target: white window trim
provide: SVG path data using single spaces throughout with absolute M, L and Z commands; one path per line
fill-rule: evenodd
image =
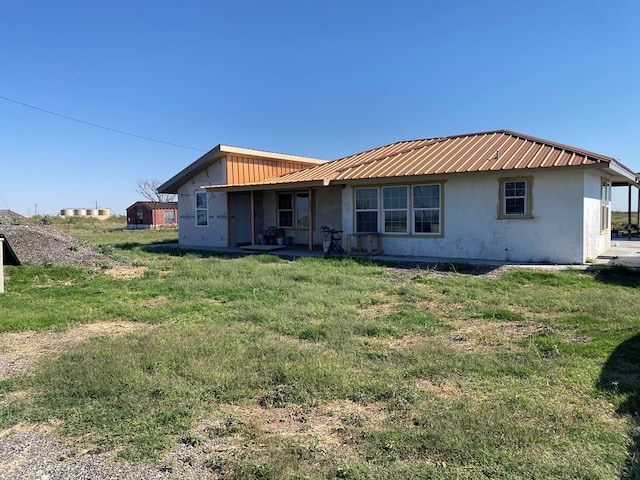
M 410 197 L 410 190 L 408 185 L 385 185 L 380 188 L 381 198 L 381 226 L 384 234 L 395 235 L 406 235 L 409 231 L 410 227 L 409 223 L 413 220 L 410 217 L 411 213 L 410 204 L 411 204 Z M 406 193 L 406 208 L 393 208 L 385 209 L 384 202 L 385 197 L 384 195 L 385 189 L 390 189 L 393 188 L 404 188 Z M 405 212 L 406 227 L 404 231 L 386 231 L 386 212 Z
M 310 216 L 312 197 L 308 190 L 299 190 L 295 191 L 277 192 L 276 197 L 276 211 L 278 228 L 285 228 L 303 230 L 307 230 L 309 226 L 298 226 L 298 203 L 297 201 L 298 195 L 307 195 L 308 204 L 307 209 L 307 215 Z M 292 195 L 292 209 L 279 209 L 279 195 Z M 280 225 L 280 212 L 284 211 L 292 211 L 292 225 Z
M 204 228 L 209 226 L 209 206 L 208 195 L 206 191 L 196 191 L 194 196 L 195 202 L 195 221 L 196 227 Z M 199 218 L 198 213 L 200 211 L 205 211 L 205 216 L 206 224 L 199 224 L 198 219 Z M 203 194 L 205 197 L 205 208 L 198 207 L 198 196 Z
M 605 234 L 609 232 L 611 227 L 611 207 L 612 185 L 611 181 L 607 179 L 601 179 L 600 218 L 600 229 L 602 234 Z
M 411 185 L 411 222 L 412 234 L 423 236 L 435 236 L 437 237 L 442 236 L 443 228 L 443 184 L 438 182 L 431 183 L 420 183 Z M 414 206 L 414 199 L 413 188 L 422 186 L 438 186 L 439 190 L 439 208 L 430 207 L 426 208 L 420 207 L 419 208 Z M 439 232 L 417 232 L 415 226 L 415 211 L 438 211 L 439 224 Z
M 353 226 L 354 232 L 359 233 L 373 233 L 371 232 L 361 232 L 357 231 L 357 227 L 358 223 L 357 218 L 357 214 L 360 212 L 366 213 L 369 212 L 375 212 L 378 226 L 378 231 L 380 231 L 380 211 L 381 195 L 379 187 L 370 187 L 358 187 L 354 188 L 353 194 L 354 208 Z M 370 190 L 375 188 L 376 192 L 376 209 L 357 209 L 357 190 Z
M 533 219 L 532 211 L 533 177 L 514 177 L 512 178 L 505 178 L 499 179 L 499 206 L 498 219 Z M 506 213 L 506 184 L 514 182 L 525 182 L 525 191 L 524 200 L 525 210 L 523 214 L 510 214 Z M 519 197 L 507 197 L 510 198 L 521 198 Z
M 444 234 L 444 181 L 433 181 L 433 182 L 409 184 L 410 185 L 394 185 L 372 186 L 354 187 L 353 192 L 353 231 L 356 233 L 371 233 L 357 231 L 357 214 L 360 212 L 376 212 L 376 216 L 378 225 L 378 231 L 386 235 L 430 237 L 431 238 L 441 238 Z M 384 209 L 384 197 L 383 190 L 388 187 L 403 187 L 407 188 L 408 197 L 407 198 L 407 231 L 403 232 L 386 232 L 384 222 L 384 211 L 406 211 L 403 209 Z M 436 184 L 439 188 L 439 208 L 420 208 L 414 209 L 413 187 L 418 186 L 430 186 Z M 419 210 L 420 211 L 438 210 L 439 214 L 439 232 L 416 232 L 415 227 L 415 217 L 414 213 Z M 356 209 L 356 191 L 365 189 L 375 189 L 378 208 L 374 209 Z

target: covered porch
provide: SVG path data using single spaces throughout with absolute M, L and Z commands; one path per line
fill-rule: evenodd
M 322 243 L 327 240 L 327 228 L 338 231 L 342 230 L 342 188 L 338 186 L 329 186 L 322 183 L 309 185 L 308 181 L 304 185 L 288 184 L 284 185 L 236 186 L 214 186 L 206 188 L 217 193 L 224 191 L 227 195 L 227 204 L 229 215 L 229 224 L 228 246 L 242 248 L 255 251 L 276 251 L 291 247 L 302 248 L 309 252 L 322 251 Z
M 613 188 L 623 189 L 626 188 L 627 192 L 627 203 L 625 223 L 621 228 L 615 228 L 612 224 L 612 234 L 614 238 L 624 235 L 631 239 L 634 236 L 640 237 L 640 184 L 635 182 L 621 181 L 614 181 L 612 184 Z M 633 208 L 633 199 L 636 198 L 636 208 L 634 212 Z

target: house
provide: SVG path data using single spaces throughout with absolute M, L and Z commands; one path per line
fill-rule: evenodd
M 322 225 L 342 232 L 343 247 L 358 245 L 363 238 L 376 244 L 388 255 L 529 262 L 582 263 L 594 258 L 611 248 L 611 190 L 613 186 L 638 187 L 638 178 L 634 172 L 614 158 L 507 130 L 493 131 L 394 143 L 352 155 L 330 162 L 219 145 L 161 186 L 158 192 L 179 194 L 180 245 L 187 247 L 223 247 L 257 242 L 258 235 L 271 226 L 285 231 L 294 241 L 311 249 L 320 245 L 326 237 Z
M 178 210 L 178 202 L 164 202 L 138 201 L 126 209 L 127 213 L 127 229 L 152 229 L 177 228 Z

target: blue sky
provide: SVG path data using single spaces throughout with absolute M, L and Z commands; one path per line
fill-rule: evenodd
M 61 208 L 108 208 L 120 214 L 141 197 L 135 192 L 136 178 L 166 180 L 218 143 L 328 159 L 333 159 L 396 141 L 499 129 L 510 129 L 615 157 L 640 172 L 639 104 L 640 52 L 640 2 L 478 0 L 420 1 L 281 1 L 65 1 L 0 0 L 0 96 L 120 131 L 196 148 L 202 151 L 158 143 L 89 126 L 0 99 L 0 207 L 24 214 L 59 212 Z M 626 209 L 625 189 L 615 192 L 614 209 Z

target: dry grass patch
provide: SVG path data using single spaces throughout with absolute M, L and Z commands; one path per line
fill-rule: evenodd
M 319 407 L 288 406 L 281 408 L 264 408 L 258 404 L 242 405 L 224 405 L 220 407 L 218 420 L 210 419 L 202 423 L 198 430 L 204 437 L 215 438 L 216 450 L 225 452 L 248 448 L 259 449 L 262 443 L 274 439 L 286 443 L 290 442 L 306 448 L 313 448 L 338 453 L 344 457 L 357 458 L 357 452 L 351 447 L 354 428 L 371 428 L 386 421 L 388 416 L 382 407 L 373 404 L 361 405 L 348 400 L 330 402 Z
M 6 333 L 0 336 L 0 380 L 24 371 L 40 358 L 47 356 L 56 357 L 62 355 L 71 348 L 94 337 L 121 335 L 145 329 L 154 328 L 149 325 L 132 322 L 101 322 L 97 323 L 82 325 L 65 332 L 32 332 Z
M 120 279 L 129 280 L 143 277 L 145 273 L 149 268 L 145 266 L 138 266 L 136 267 L 116 267 L 108 269 L 104 273 L 109 276 L 115 279 Z
M 447 335 L 447 338 L 452 346 L 458 350 L 465 352 L 490 351 L 497 349 L 509 348 L 517 341 L 530 336 L 541 330 L 541 326 L 537 325 L 519 322 L 488 322 L 485 320 L 468 320 L 466 323 Z
M 459 398 L 464 395 L 459 388 L 449 383 L 445 382 L 438 384 L 436 384 L 427 379 L 418 379 L 416 382 L 416 388 L 436 394 L 438 397 L 447 398 Z

